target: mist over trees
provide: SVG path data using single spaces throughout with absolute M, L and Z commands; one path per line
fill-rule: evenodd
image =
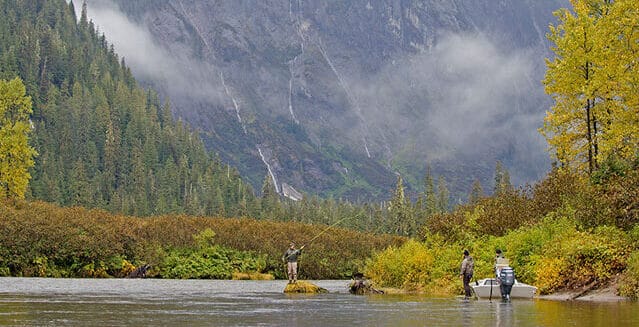
M 22 78 L 33 103 L 31 143 L 39 154 L 31 173 L 33 177 L 26 193 L 29 198 L 41 199 L 64 206 L 82 206 L 103 208 L 115 212 L 144 216 L 167 213 L 245 215 L 247 203 L 255 200 L 252 189 L 242 181 L 237 172 L 206 152 L 196 133 L 183 123 L 172 118 L 169 102 L 163 102 L 154 91 L 142 89 L 133 78 L 124 58 L 119 58 L 114 49 L 87 18 L 85 6 L 79 19 L 75 16 L 74 4 L 63 1 L 23 1 L 1 0 L 0 9 L 3 18 L 0 24 L 0 78 Z

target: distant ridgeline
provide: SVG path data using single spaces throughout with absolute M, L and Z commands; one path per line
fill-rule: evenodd
M 181 122 L 174 122 L 168 103 L 163 105 L 155 92 L 144 90 L 138 86 L 129 69 L 86 16 L 85 9 L 78 21 L 72 4 L 64 0 L 34 1 L 0 0 L 0 79 L 22 78 L 33 101 L 33 131 L 30 142 L 39 153 L 32 175 L 28 197 L 68 206 L 78 205 L 143 216 L 166 213 L 185 213 L 199 215 L 245 215 L 247 207 L 256 201 L 253 190 L 242 181 L 236 170 L 224 165 L 205 151 L 199 137 Z

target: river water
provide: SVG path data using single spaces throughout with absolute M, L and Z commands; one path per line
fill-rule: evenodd
M 0 278 L 0 325 L 5 326 L 272 326 L 639 326 L 639 304 L 631 302 L 614 303 L 565 302 L 537 300 L 516 300 L 510 303 L 479 301 L 464 302 L 457 298 L 436 298 L 420 296 L 392 295 L 357 296 L 347 293 L 347 281 L 314 281 L 314 283 L 329 290 L 330 294 L 308 295 L 289 295 L 282 293 L 286 281 L 161 280 L 153 279 L 56 279 L 34 278 Z

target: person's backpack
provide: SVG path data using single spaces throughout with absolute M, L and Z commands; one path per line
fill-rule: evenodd
M 474 272 L 474 259 L 473 261 L 472 257 L 469 257 L 467 261 L 467 263 L 466 270 L 467 274 L 472 276 Z

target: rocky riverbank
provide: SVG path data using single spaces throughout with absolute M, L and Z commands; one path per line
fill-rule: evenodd
M 630 299 L 626 297 L 619 296 L 617 279 L 616 279 L 601 287 L 588 289 L 584 288 L 573 290 L 567 290 L 556 292 L 552 294 L 538 296 L 538 299 L 546 300 L 565 301 L 580 301 L 603 302 L 612 302 L 629 301 Z

